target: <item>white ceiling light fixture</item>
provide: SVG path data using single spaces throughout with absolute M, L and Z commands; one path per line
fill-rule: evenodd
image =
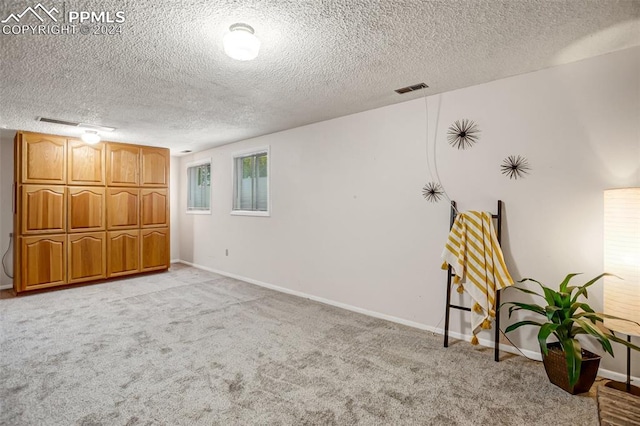
M 97 144 L 101 139 L 100 135 L 95 131 L 91 131 L 87 130 L 81 136 L 82 141 L 88 144 Z
M 237 23 L 230 26 L 229 31 L 223 38 L 223 45 L 225 53 L 231 58 L 242 61 L 254 60 L 258 55 L 261 43 L 259 39 L 254 34 L 254 29 L 249 25 L 242 23 Z

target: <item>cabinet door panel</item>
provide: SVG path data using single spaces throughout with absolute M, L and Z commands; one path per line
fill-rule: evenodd
M 107 143 L 107 185 L 112 186 L 137 186 L 139 182 L 140 148 L 136 146 L 121 144 Z
M 81 282 L 92 280 L 101 279 L 106 277 L 106 241 L 104 232 L 93 232 L 95 233 L 78 234 L 68 235 L 68 279 L 69 283 Z
M 139 227 L 139 189 L 131 188 L 108 188 L 107 199 L 107 225 L 108 229 L 122 229 L 135 228 Z
M 167 149 L 159 148 L 152 148 L 142 147 L 140 151 L 141 153 L 141 186 L 159 186 L 164 187 L 168 186 L 169 180 L 169 153 Z
M 21 196 L 22 202 L 21 221 L 23 234 L 54 233 L 65 233 L 66 213 L 65 187 L 57 186 L 23 185 Z
M 169 232 L 168 228 L 160 228 L 156 229 L 148 229 L 140 231 L 141 247 L 141 271 L 148 271 L 162 269 L 168 269 L 170 260 L 169 257 Z
M 32 133 L 21 133 L 21 154 L 22 167 L 21 174 L 23 183 L 62 184 L 66 183 L 66 139 L 61 137 Z
M 99 143 L 94 145 L 90 145 L 78 140 L 68 140 L 67 146 L 68 146 L 67 156 L 68 160 L 68 172 L 67 183 L 71 185 L 104 185 L 105 181 L 105 147 L 104 143 Z
M 108 277 L 112 277 L 126 275 L 138 272 L 140 270 L 139 265 L 140 258 L 139 253 L 140 242 L 139 241 L 139 230 L 128 230 L 126 231 L 116 231 L 108 232 L 107 245 L 107 273 Z
M 105 226 L 105 212 L 106 208 L 105 201 L 105 188 L 101 187 L 68 187 L 68 210 L 69 208 L 68 222 L 69 232 L 82 232 L 104 230 Z
M 141 227 L 145 228 L 152 227 L 164 227 L 168 226 L 169 206 L 168 193 L 168 189 L 141 189 Z
M 21 282 L 19 287 L 21 291 L 33 289 L 43 288 L 66 284 L 66 236 L 62 235 L 38 237 L 25 237 L 21 238 Z

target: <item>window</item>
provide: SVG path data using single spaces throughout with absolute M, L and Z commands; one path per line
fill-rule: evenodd
M 187 213 L 198 214 L 210 214 L 211 182 L 211 159 L 201 161 L 187 164 Z
M 234 190 L 233 209 L 232 214 L 238 214 L 262 216 L 269 216 L 269 177 L 268 148 L 248 153 L 238 154 L 234 155 Z

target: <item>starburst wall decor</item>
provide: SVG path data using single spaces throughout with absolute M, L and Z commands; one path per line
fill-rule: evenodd
M 443 194 L 443 190 L 440 184 L 433 182 L 429 182 L 422 188 L 422 193 L 425 199 L 430 202 L 438 202 L 442 198 Z
M 456 120 L 453 125 L 450 126 L 447 132 L 447 139 L 450 145 L 459 149 L 465 149 L 469 148 L 478 142 L 480 131 L 474 121 L 467 119 L 460 120 Z
M 501 167 L 501 173 L 510 178 L 516 180 L 520 178 L 524 178 L 526 174 L 528 174 L 531 169 L 528 162 L 526 158 L 519 155 L 511 155 L 503 160 Z

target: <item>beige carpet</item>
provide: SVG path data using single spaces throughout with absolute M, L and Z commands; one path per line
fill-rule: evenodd
M 541 364 L 506 354 L 500 363 L 495 363 L 490 349 L 472 347 L 462 341 L 445 350 L 440 336 L 276 292 L 186 266 L 174 265 L 170 272 L 101 284 L 0 300 L 0 425 L 451 425 L 598 425 L 595 400 L 588 396 L 571 396 L 548 382 Z

